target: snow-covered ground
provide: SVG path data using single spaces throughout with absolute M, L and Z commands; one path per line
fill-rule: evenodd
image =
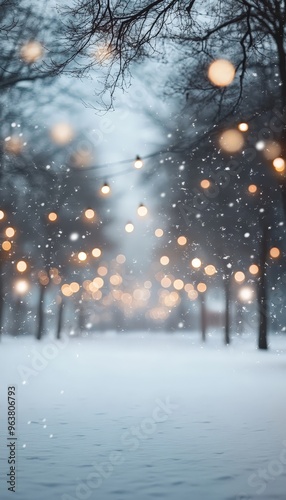
M 117 335 L 108 334 L 84 339 L 72 339 L 59 343 L 46 339 L 41 343 L 35 343 L 31 338 L 9 339 L 4 337 L 0 347 L 0 455 L 1 461 L 0 484 L 1 500 L 12 498 L 6 487 L 7 462 L 6 399 L 7 386 L 17 386 L 17 491 L 14 497 L 23 500 L 49 500 L 53 499 L 147 500 L 160 497 L 169 500 L 193 500 L 285 499 L 286 472 L 286 337 L 273 337 L 270 352 L 257 352 L 253 339 L 238 339 L 228 349 L 213 337 L 203 348 L 194 335 L 131 334 Z

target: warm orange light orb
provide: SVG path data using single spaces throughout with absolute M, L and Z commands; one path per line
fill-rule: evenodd
M 137 214 L 142 217 L 146 216 L 148 212 L 148 211 L 147 207 L 142 204 L 138 207 L 137 212 Z
M 181 246 L 182 246 L 186 245 L 187 241 L 187 238 L 184 236 L 180 236 L 179 238 L 178 236 L 177 243 Z
M 17 261 L 16 267 L 19 272 L 25 272 L 27 269 L 27 263 L 24 261 L 19 261 L 18 263 Z
M 162 229 L 158 228 L 155 230 L 155 236 L 158 237 L 158 238 L 163 236 L 164 232 Z
M 257 188 L 258 189 L 256 185 L 252 184 L 248 186 L 248 189 L 249 193 L 253 194 L 257 192 Z
M 96 258 L 100 257 L 101 253 L 102 253 L 100 249 L 98 248 L 94 248 L 92 251 L 92 256 Z
M 235 68 L 233 64 L 229 61 L 225 59 L 218 59 L 211 63 L 208 69 L 208 77 L 212 84 L 216 86 L 223 87 L 230 85 L 234 79 L 235 75 Z
M 31 64 L 35 62 L 43 56 L 44 52 L 43 46 L 37 41 L 31 41 L 27 43 L 26 43 L 21 47 L 20 51 L 20 55 L 23 60 L 28 64 Z
M 244 139 L 242 133 L 235 129 L 230 129 L 223 132 L 219 139 L 219 143 L 221 148 L 225 151 L 230 153 L 234 153 L 239 151 L 243 148 L 244 144 Z
M 273 165 L 276 171 L 279 172 L 283 172 L 285 169 L 285 160 L 283 158 L 279 157 L 278 157 L 273 160 Z
M 197 289 L 200 293 L 204 293 L 207 289 L 207 285 L 204 283 L 198 283 L 197 288 Z
M 101 189 L 101 193 L 105 195 L 109 194 L 111 190 L 110 187 L 107 183 L 104 183 L 104 184 Z
M 95 211 L 92 209 L 87 209 L 84 214 L 86 218 L 90 220 L 94 218 L 95 216 Z
M 237 283 L 240 283 L 244 281 L 245 279 L 245 274 L 243 272 L 239 271 L 234 274 L 234 278 Z
M 181 291 L 184 287 L 184 283 L 183 280 L 179 279 L 176 279 L 173 284 L 174 288 L 179 291 L 180 289 Z
M 55 222 L 57 220 L 58 216 L 55 212 L 52 212 L 48 214 L 48 218 L 51 222 Z
M 170 260 L 169 257 L 165 256 L 162 256 L 160 259 L 160 263 L 163 265 L 168 265 Z
M 254 275 L 258 274 L 259 270 L 259 268 L 256 264 L 252 264 L 251 266 L 250 264 L 249 271 L 252 275 Z
M 1 210 L 0 211 L 0 220 L 1 220 L 5 217 L 5 213 Z
M 203 189 L 208 189 L 210 186 L 210 181 L 206 179 L 202 180 L 200 184 Z
M 9 241 L 4 241 L 2 244 L 2 248 L 4 251 L 8 251 L 11 250 L 12 245 L 11 244 Z
M 8 227 L 5 231 L 5 233 L 8 238 L 12 238 L 15 234 L 15 232 L 14 228 L 10 227 Z
M 211 276 L 213 276 L 217 271 L 215 267 L 216 266 L 211 265 L 207 265 L 204 270 L 206 275 Z
M 270 250 L 270 256 L 273 258 L 278 258 L 280 255 L 280 250 L 276 247 L 272 247 Z
M 282 149 L 280 145 L 280 144 L 275 141 L 266 141 L 263 151 L 263 153 L 266 159 L 269 160 L 273 160 L 278 157 L 281 153 Z
M 73 138 L 74 136 L 74 132 L 71 126 L 67 123 L 58 123 L 53 126 L 50 133 L 51 137 L 55 143 L 63 146 L 70 142 Z
M 120 264 L 124 264 L 126 260 L 126 259 L 125 255 L 121 254 L 118 254 L 116 258 L 116 262 Z
M 249 127 L 247 123 L 243 122 L 238 125 L 238 129 L 242 132 L 244 132 L 248 131 Z
M 87 258 L 87 254 L 84 252 L 82 251 L 78 253 L 78 257 L 79 261 L 83 261 L 82 262 L 86 260 Z

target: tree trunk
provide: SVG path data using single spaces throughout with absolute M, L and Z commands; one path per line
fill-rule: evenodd
M 201 323 L 202 341 L 205 342 L 206 340 L 207 322 L 206 317 L 206 313 L 205 294 L 203 293 L 200 294 L 201 312 Z
M 224 343 L 227 345 L 231 344 L 230 343 L 230 302 L 231 304 L 230 297 L 230 277 L 226 276 L 224 284 L 225 292 L 225 330 Z
M 268 331 L 267 310 L 267 282 L 266 278 L 268 246 L 267 242 L 268 232 L 266 223 L 264 223 L 261 243 L 260 264 L 260 275 L 258 287 L 258 296 L 259 318 L 259 326 L 258 349 L 268 350 L 267 335 Z
M 36 338 L 37 340 L 41 340 L 42 337 L 44 332 L 44 299 L 46 287 L 44 285 L 40 285 L 40 290 L 38 308 L 38 315 L 37 313 L 38 323 L 37 327 Z
M 62 298 L 61 301 L 59 305 L 58 315 L 57 328 L 56 338 L 59 340 L 61 337 L 62 328 L 63 322 L 63 315 L 64 305 L 64 301 Z

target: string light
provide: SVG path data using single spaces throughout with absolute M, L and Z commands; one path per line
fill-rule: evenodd
M 89 208 L 90 209 L 86 209 L 84 213 L 85 217 L 89 220 L 93 219 L 95 216 L 95 212 L 94 210 Z
M 140 156 L 138 155 L 137 155 L 134 163 L 134 167 L 137 169 L 141 169 L 143 166 L 143 162 Z
M 147 215 L 148 211 L 147 207 L 145 206 L 143 205 L 145 204 L 140 204 L 137 210 L 137 214 L 141 217 L 143 217 Z
M 101 188 L 101 193 L 105 195 L 109 194 L 111 190 L 109 185 L 106 183 L 105 182 Z
M 0 220 L 2 220 L 5 216 L 5 215 L 4 211 L 0 210 Z
M 125 230 L 128 234 L 129 233 L 133 232 L 134 228 L 134 225 L 130 222 L 126 224 L 125 226 Z
M 249 127 L 247 123 L 243 122 L 238 125 L 238 129 L 242 132 L 244 132 L 248 131 Z

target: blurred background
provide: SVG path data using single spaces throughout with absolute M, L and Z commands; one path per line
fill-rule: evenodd
M 59 339 L 62 335 L 85 336 L 98 332 L 167 331 L 173 333 L 184 330 L 200 335 L 204 342 L 210 335 L 220 335 L 223 342 L 230 344 L 232 336 L 251 335 L 261 349 L 267 348 L 267 334 L 286 332 L 284 297 L 286 283 L 285 252 L 284 160 L 281 133 L 285 123 L 280 95 L 281 80 L 277 72 L 275 56 L 270 64 L 262 38 L 259 46 L 264 58 L 250 58 L 241 99 L 241 81 L 235 48 L 238 38 L 226 52 L 221 38 L 212 55 L 202 52 L 195 57 L 187 43 L 181 45 L 170 37 L 164 55 L 140 59 L 133 64 L 130 84 L 116 86 L 110 102 L 105 101 L 100 86 L 106 86 L 106 73 L 114 55 L 102 41 L 94 41 L 91 52 L 83 54 L 84 64 L 72 54 L 68 65 L 70 42 L 65 39 L 63 25 L 71 26 L 71 13 L 63 13 L 52 1 L 39 6 L 30 0 L 20 3 L 1 0 L 0 104 L 1 108 L 0 232 L 1 236 L 0 312 L 1 332 L 6 335 L 30 335 L 40 339 L 49 334 Z

